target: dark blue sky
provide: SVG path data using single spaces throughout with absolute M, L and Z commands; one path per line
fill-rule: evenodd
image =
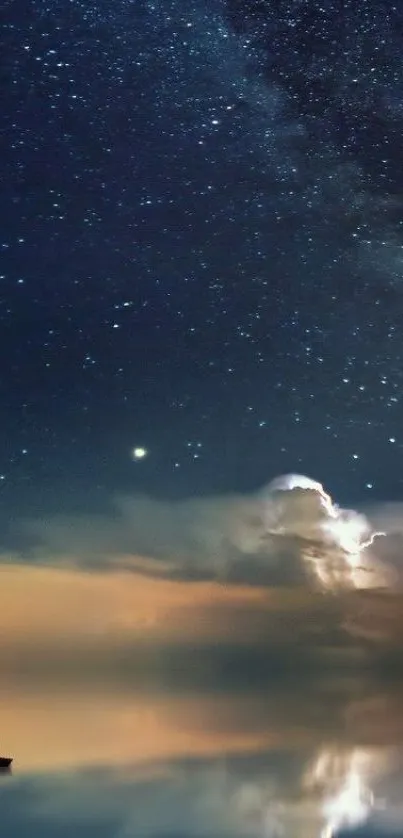
M 401 137 L 403 129 L 401 43 L 403 11 L 387 2 L 277 2 L 166 2 L 7 2 L 3 26 L 2 219 L 0 301 L 0 343 L 1 489 L 4 511 L 101 504 L 116 488 L 172 496 L 255 488 L 280 472 L 300 471 L 322 480 L 341 501 L 400 498 L 403 492 L 402 323 L 403 239 Z M 129 455 L 134 445 L 146 446 L 149 456 L 135 464 Z

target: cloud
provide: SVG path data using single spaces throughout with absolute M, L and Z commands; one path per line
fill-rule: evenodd
M 110 515 L 79 515 L 75 517 L 59 516 L 20 522 L 19 535 L 23 534 L 25 544 L 20 556 L 42 562 L 75 564 L 88 569 L 131 569 L 162 577 L 167 576 L 184 580 L 200 579 L 263 585 L 302 585 L 323 589 L 384 586 L 390 584 L 386 564 L 377 560 L 378 541 L 369 551 L 362 548 L 373 538 L 374 526 L 365 515 L 353 510 L 344 510 L 335 504 L 319 482 L 300 475 L 286 475 L 273 481 L 255 493 L 201 498 L 171 502 L 144 496 L 119 496 L 113 499 Z
M 198 673 L 233 671 L 234 664 L 243 671 L 242 655 L 255 651 L 254 672 L 266 673 L 267 665 L 284 667 L 284 649 L 297 648 L 304 665 L 327 663 L 331 649 L 347 646 L 347 656 L 353 653 L 350 645 L 379 644 L 393 657 L 401 631 L 403 515 L 400 505 L 385 505 L 362 512 L 338 507 L 320 483 L 302 475 L 284 475 L 250 495 L 227 495 L 170 502 L 144 496 L 116 496 L 107 515 L 58 516 L 16 523 L 15 550 L 0 568 L 5 603 L 1 618 L 3 666 L 13 667 L 15 659 L 25 666 L 83 668 L 90 659 L 96 665 L 123 655 L 136 655 L 136 667 L 143 669 L 143 652 L 154 664 L 171 650 L 174 669 L 185 648 L 197 650 Z M 373 537 L 380 529 L 389 535 Z

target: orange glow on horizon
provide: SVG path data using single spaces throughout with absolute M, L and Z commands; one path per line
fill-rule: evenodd
M 241 608 L 252 612 L 256 609 L 267 609 L 270 596 L 268 590 L 223 585 L 215 582 L 185 582 L 162 579 L 129 572 L 86 572 L 76 568 L 32 567 L 4 564 L 0 568 L 1 601 L 0 616 L 0 635 L 3 642 L 42 639 L 56 639 L 66 637 L 127 636 L 136 639 L 179 641 L 191 638 L 207 639 L 220 634 L 220 614 L 228 612 L 227 627 L 221 627 L 225 635 L 236 630 L 235 621 L 231 619 L 231 613 Z M 205 609 L 210 619 L 204 618 Z

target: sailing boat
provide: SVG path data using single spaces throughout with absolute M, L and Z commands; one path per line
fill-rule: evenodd
M 4 769 L 9 768 L 13 760 L 12 758 L 4 757 L 0 757 L 0 769 Z

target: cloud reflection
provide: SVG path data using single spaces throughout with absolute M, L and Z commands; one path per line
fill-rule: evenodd
M 19 838 L 55 838 L 103 836 L 107 838 L 260 838 L 331 838 L 346 828 L 377 826 L 379 835 L 390 834 L 391 829 L 403 828 L 403 808 L 400 801 L 403 773 L 401 713 L 403 706 L 403 694 L 397 690 L 388 693 L 375 684 L 366 688 L 369 699 L 361 700 L 363 684 L 352 680 L 331 686 L 326 682 L 301 684 L 298 695 L 278 684 L 267 693 L 154 694 L 138 694 L 137 690 L 108 683 L 104 690 L 88 687 L 84 693 L 77 684 L 63 690 L 49 683 L 41 691 L 27 681 L 10 683 L 1 707 L 8 748 L 14 741 L 16 760 L 13 777 L 0 783 L 0 804 L 4 834 Z M 332 708 L 333 726 L 320 722 L 322 705 Z

